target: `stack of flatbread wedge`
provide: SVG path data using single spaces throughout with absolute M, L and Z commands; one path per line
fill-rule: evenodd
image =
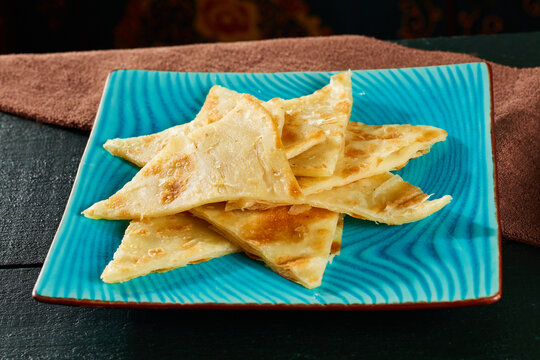
M 264 263 L 278 274 L 308 288 L 319 287 L 328 261 L 340 252 L 344 214 L 376 222 L 396 225 L 423 219 L 445 206 L 452 198 L 447 195 L 435 200 L 390 171 L 404 167 L 409 160 L 427 153 L 434 143 L 446 140 L 446 131 L 429 126 L 395 125 L 374 126 L 349 121 L 353 103 L 350 71 L 331 76 L 329 85 L 309 95 L 288 100 L 278 98 L 263 102 L 248 94 L 241 94 L 220 86 L 212 86 L 201 109 L 193 121 L 154 134 L 133 138 L 108 140 L 104 146 L 109 152 L 142 167 L 132 180 L 109 198 L 93 205 L 82 213 L 93 219 L 132 219 L 121 244 L 102 274 L 104 282 L 121 282 L 153 272 L 161 272 L 241 251 Z

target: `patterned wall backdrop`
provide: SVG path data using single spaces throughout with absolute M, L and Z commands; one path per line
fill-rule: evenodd
M 362 34 L 388 39 L 514 32 L 540 31 L 540 0 L 364 0 L 360 1 L 342 0 L 102 0 L 88 1 L 57 0 L 23 0 L 19 1 L 0 1 L 0 53 L 25 52 L 42 52 L 168 45 L 206 42 L 250 40 L 281 37 L 315 36 L 334 34 Z

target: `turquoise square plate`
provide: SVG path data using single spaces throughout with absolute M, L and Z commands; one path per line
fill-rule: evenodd
M 241 254 L 235 254 L 167 272 L 153 274 L 118 284 L 105 284 L 99 277 L 121 241 L 127 221 L 89 220 L 79 213 L 95 202 L 109 197 L 134 176 L 137 168 L 105 151 L 102 146 L 107 139 L 149 134 L 192 119 L 199 110 L 210 87 L 217 84 L 267 100 L 274 97 L 291 98 L 309 94 L 328 83 L 331 72 L 264 73 L 182 73 L 124 70 L 114 71 L 108 78 L 93 130 L 91 134 L 62 220 L 32 294 L 38 301 L 93 306 L 208 308 L 287 308 L 354 309 L 438 307 L 490 303 L 499 299 L 501 290 L 500 234 L 497 217 L 492 136 L 492 111 L 489 67 L 483 63 L 416 68 L 352 71 L 354 103 L 351 120 L 371 124 L 424 124 L 444 128 L 449 133 L 447 141 L 435 145 L 430 153 L 412 161 L 398 173 L 405 179 L 437 197 L 450 193 L 454 200 L 442 210 L 419 222 L 398 226 L 382 225 L 346 217 L 341 252 L 328 266 L 321 286 L 310 291 L 277 275 L 264 265 Z

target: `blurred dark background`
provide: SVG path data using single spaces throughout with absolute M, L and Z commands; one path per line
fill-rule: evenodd
M 115 0 L 103 1 L 35 0 L 0 0 L 0 53 L 47 52 L 140 47 L 223 41 L 234 41 L 284 37 L 313 36 L 336 34 L 362 34 L 384 39 L 409 39 L 427 37 L 518 32 L 540 31 L 540 0 L 314 0 Z

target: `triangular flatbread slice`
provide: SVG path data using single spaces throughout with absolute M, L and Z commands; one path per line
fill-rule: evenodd
M 289 132 L 299 135 L 304 133 L 308 138 L 313 137 L 313 128 L 317 128 L 323 131 L 325 136 L 324 141 L 304 151 L 298 155 L 290 159 L 291 166 L 295 175 L 300 176 L 311 176 L 316 177 L 333 175 L 338 159 L 343 152 L 344 140 L 344 134 L 351 112 L 353 100 L 352 96 L 351 75 L 350 71 L 331 76 L 330 84 L 310 95 L 285 101 L 284 106 L 285 113 L 284 140 Z
M 344 152 L 338 163 L 333 175 L 323 178 L 303 177 L 297 178 L 303 192 L 307 195 L 337 187 L 365 178 L 405 166 L 410 159 L 418 157 L 428 152 L 433 144 L 445 140 L 447 135 L 446 131 L 430 126 L 414 125 L 367 125 L 356 122 L 349 122 L 346 133 Z
M 122 282 L 154 272 L 161 272 L 205 261 L 239 251 L 240 249 L 222 236 L 210 229 L 210 224 L 187 213 L 182 213 L 169 216 L 131 221 L 126 231 L 123 239 L 112 260 L 106 267 L 101 276 L 104 282 L 111 283 Z
M 211 204 L 196 208 L 190 211 L 195 215 L 204 219 L 213 224 L 225 236 L 244 250 L 262 259 L 269 267 L 282 276 L 309 288 L 320 286 L 324 271 L 328 262 L 332 243 L 335 235 L 339 214 L 329 211 L 315 208 L 293 215 L 289 213 L 289 207 L 278 207 L 263 211 L 224 211 L 224 203 L 219 204 Z
M 235 107 L 242 94 L 220 86 L 216 85 L 211 88 L 201 109 L 193 121 L 183 124 L 171 127 L 158 133 L 142 136 L 129 138 L 119 138 L 107 140 L 103 146 L 108 151 L 112 154 L 123 158 L 131 162 L 140 167 L 143 167 L 148 162 L 161 150 L 166 146 L 168 138 L 173 135 L 178 134 L 186 135 L 194 130 L 221 120 L 225 115 Z M 280 136 L 284 125 L 284 115 L 283 104 L 284 100 L 276 98 L 266 102 L 259 102 L 270 114 L 276 122 Z
M 235 108 L 219 121 L 192 132 L 186 136 L 175 135 L 170 138 L 165 148 L 140 170 L 130 182 L 108 199 L 95 204 L 83 212 L 89 218 L 125 219 L 165 216 L 181 212 L 204 204 L 234 199 L 249 198 L 265 201 L 289 203 L 301 196 L 300 188 L 291 170 L 282 148 L 276 125 L 266 110 L 251 96 L 243 95 Z
M 427 200 L 431 196 L 423 193 L 421 189 L 404 181 L 400 176 L 387 172 L 315 194 L 308 195 L 296 201 L 298 203 L 326 209 L 333 211 L 347 214 L 354 217 L 392 225 L 396 225 L 420 220 L 430 215 L 444 207 L 451 201 L 452 197 L 447 195 L 435 200 Z M 226 211 L 241 210 L 265 210 L 282 205 L 274 203 L 240 200 L 227 202 Z
M 400 176 L 388 172 L 360 180 L 350 184 L 315 194 L 306 196 L 305 203 L 338 212 L 347 214 L 354 217 L 392 225 L 397 225 L 420 220 L 443 208 L 451 201 L 452 197 L 447 195 L 435 200 L 427 200 L 431 196 L 426 194 L 419 188 L 403 180 Z
M 123 158 L 141 167 L 151 160 L 158 152 L 164 148 L 169 137 L 176 134 L 181 134 L 185 135 L 198 128 L 213 123 L 222 119 L 224 115 L 234 108 L 241 94 L 223 87 L 216 85 L 211 88 L 201 109 L 193 121 L 183 124 L 171 127 L 158 133 L 142 136 L 129 138 L 119 138 L 107 140 L 103 146 L 108 151 L 112 154 Z

